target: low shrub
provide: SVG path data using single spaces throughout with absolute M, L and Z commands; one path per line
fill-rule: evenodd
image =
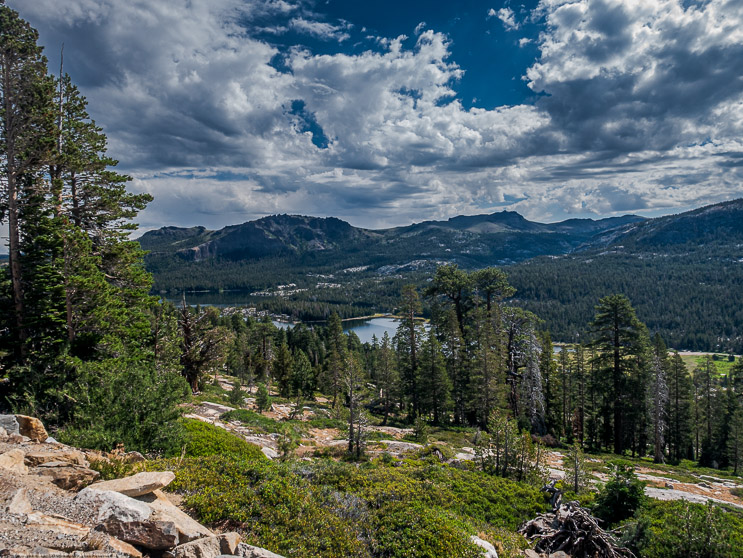
M 544 497 L 535 488 L 474 471 L 461 471 L 437 462 L 406 460 L 399 466 L 387 466 L 382 459 L 361 464 L 338 462 L 332 460 L 276 462 L 249 460 L 243 457 L 213 457 L 160 460 L 151 466 L 176 471 L 176 479 L 167 489 L 182 492 L 185 505 L 203 522 L 239 530 L 245 541 L 286 556 L 353 557 L 432 557 L 473 558 L 482 555 L 468 540 L 470 535 L 482 533 L 504 550 L 502 558 L 516 557 L 526 542 L 513 532 L 519 524 L 546 509 Z
M 611 525 L 629 518 L 647 500 L 644 491 L 644 483 L 639 480 L 634 473 L 632 466 L 618 461 L 612 464 L 611 478 L 600 492 L 595 501 L 593 508 L 594 515 Z
M 258 446 L 247 442 L 237 436 L 210 424 L 198 420 L 184 419 L 183 424 L 186 433 L 185 438 L 185 457 L 198 457 L 215 455 L 236 457 L 246 459 L 263 460 L 267 459 Z M 169 455 L 176 455 L 175 451 Z
M 740 513 L 727 511 L 709 502 L 705 505 L 679 501 L 668 502 L 662 501 L 652 501 L 639 512 L 636 519 L 627 523 L 622 541 L 639 556 L 646 558 L 731 558 L 743 556 L 743 519 Z

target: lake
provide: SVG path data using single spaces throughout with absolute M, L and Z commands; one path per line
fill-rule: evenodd
M 347 320 L 343 322 L 343 330 L 348 333 L 352 331 L 358 336 L 362 343 L 372 343 L 372 338 L 375 335 L 380 342 L 386 331 L 391 339 L 395 334 L 400 321 L 393 318 L 381 317 L 380 318 Z M 285 322 L 273 321 L 274 325 L 283 329 L 291 328 L 293 324 Z

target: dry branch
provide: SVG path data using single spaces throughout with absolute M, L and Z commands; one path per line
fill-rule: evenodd
M 578 502 L 573 501 L 561 505 L 552 513 L 541 514 L 534 519 L 523 524 L 518 532 L 530 539 L 539 539 L 534 549 L 538 552 L 551 553 L 559 551 L 563 551 L 569 555 L 577 557 L 596 558 L 635 558 L 630 550 L 620 547 L 615 539 L 598 525 L 597 520 L 585 509 L 579 506 Z

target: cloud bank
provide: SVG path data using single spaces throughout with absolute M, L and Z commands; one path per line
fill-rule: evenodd
M 737 0 L 682 1 L 678 0 L 542 0 L 530 14 L 515 14 L 507 5 L 490 11 L 521 46 L 533 41 L 539 54 L 523 75 L 534 97 L 512 106 L 464 109 L 456 88 L 466 71 L 452 57 L 449 36 L 414 22 L 409 37 L 368 37 L 360 43 L 361 24 L 328 20 L 309 1 L 70 0 L 12 0 L 8 3 L 38 28 L 50 54 L 64 41 L 66 68 L 90 100 L 90 111 L 108 134 L 111 152 L 134 177 L 132 189 L 151 192 L 157 200 L 140 216 L 144 229 L 172 224 L 217 227 L 279 212 L 340 216 L 360 226 L 386 226 L 508 207 L 535 219 L 552 220 L 577 215 L 667 211 L 743 196 L 743 5 Z M 533 36 L 521 35 L 526 18 L 539 28 Z M 271 38 L 295 37 L 289 48 Z

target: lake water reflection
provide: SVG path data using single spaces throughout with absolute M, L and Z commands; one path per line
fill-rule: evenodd
M 358 336 L 362 343 L 372 343 L 372 338 L 375 334 L 380 343 L 385 331 L 386 331 L 391 339 L 394 336 L 400 321 L 393 318 L 382 317 L 380 318 L 349 320 L 343 322 L 343 328 L 346 333 L 352 331 Z M 285 322 L 273 321 L 274 325 L 283 329 L 290 328 L 293 324 Z

